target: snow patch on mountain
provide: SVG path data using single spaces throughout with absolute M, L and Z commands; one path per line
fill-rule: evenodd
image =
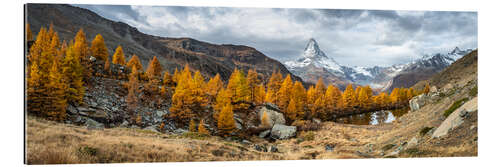
M 392 83 L 392 79 L 400 74 L 421 68 L 443 67 L 448 66 L 468 53 L 472 52 L 472 49 L 461 50 L 460 48 L 456 47 L 450 52 L 445 54 L 439 53 L 431 55 L 427 54 L 416 60 L 403 64 L 398 64 L 387 67 L 381 67 L 377 66 L 371 67 L 360 67 L 356 66 L 352 67 L 340 65 L 332 58 L 327 56 L 320 48 L 317 42 L 312 37 L 308 42 L 301 56 L 297 60 L 284 62 L 285 66 L 293 73 L 304 79 L 308 82 L 314 83 L 314 81 L 307 81 L 313 76 L 319 76 L 323 78 L 334 78 L 338 80 L 331 82 L 337 82 L 340 77 L 342 83 L 353 83 L 361 85 L 369 85 L 374 88 L 388 88 Z

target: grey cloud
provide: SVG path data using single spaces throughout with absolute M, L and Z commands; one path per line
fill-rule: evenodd
M 477 12 L 453 12 L 427 11 L 414 15 L 388 10 L 289 9 L 275 8 L 269 10 L 258 8 L 199 7 L 171 6 L 161 6 L 153 7 L 154 11 L 140 10 L 127 6 L 105 5 L 75 5 L 87 8 L 107 18 L 128 23 L 134 25 L 147 25 L 138 27 L 141 31 L 155 35 L 171 37 L 187 37 L 218 44 L 228 44 L 247 45 L 255 48 L 273 58 L 283 61 L 294 59 L 300 56 L 309 38 L 316 38 L 325 53 L 339 62 L 346 65 L 371 66 L 375 65 L 384 66 L 405 62 L 420 56 L 414 54 L 448 51 L 455 46 L 473 48 L 477 47 Z M 152 22 L 146 17 L 162 17 L 169 14 L 170 20 Z M 192 20 L 187 20 L 188 16 L 197 16 Z

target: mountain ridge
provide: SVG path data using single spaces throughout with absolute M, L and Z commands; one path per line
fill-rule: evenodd
M 369 85 L 374 88 L 383 91 L 389 91 L 397 87 L 409 87 L 421 80 L 427 79 L 432 75 L 442 70 L 458 59 L 471 52 L 472 49 L 462 50 L 456 46 L 451 52 L 445 54 L 439 53 L 428 55 L 424 55 L 420 58 L 410 62 L 388 66 L 381 66 L 363 67 L 342 65 L 338 63 L 332 58 L 327 56 L 320 48 L 315 39 L 311 38 L 308 42 L 304 51 L 298 59 L 284 62 L 287 68 L 293 73 L 300 77 L 306 82 L 315 83 L 319 78 L 323 78 L 326 84 L 332 84 L 344 89 L 347 84 L 364 85 Z
M 283 75 L 291 74 L 293 80 L 301 80 L 300 78 L 290 73 L 285 66 L 278 61 L 265 55 L 254 48 L 248 46 L 224 44 L 222 45 L 213 44 L 190 38 L 179 38 L 163 37 L 146 34 L 141 32 L 136 28 L 125 23 L 109 20 L 87 9 L 65 4 L 27 4 L 25 9 L 26 11 L 26 19 L 34 33 L 35 36 L 41 27 L 49 27 L 51 22 L 61 39 L 68 41 L 73 38 L 77 31 L 82 27 L 86 33 L 87 41 L 90 42 L 99 32 L 106 41 L 109 57 L 113 54 L 116 47 L 121 45 L 127 59 L 131 58 L 133 54 L 137 55 L 144 67 L 155 55 L 165 69 L 171 73 L 176 69 L 182 69 L 185 64 L 189 64 L 194 70 L 200 70 L 204 76 L 212 77 L 220 73 L 222 80 L 228 80 L 234 68 L 238 68 L 244 71 L 251 69 L 256 69 L 260 78 L 267 78 L 275 71 L 279 72 Z

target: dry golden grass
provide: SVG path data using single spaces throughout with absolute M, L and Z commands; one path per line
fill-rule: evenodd
M 214 161 L 229 160 L 233 161 L 242 160 L 270 160 L 283 159 L 275 153 L 265 153 L 253 151 L 249 146 L 245 146 L 238 143 L 224 141 L 218 137 L 210 137 L 204 140 L 199 140 L 187 138 L 177 135 L 170 135 L 152 132 L 138 129 L 116 128 L 100 130 L 88 130 L 84 127 L 65 124 L 60 124 L 29 116 L 27 122 L 27 156 L 28 164 L 63 164 L 86 163 L 109 163 L 132 162 L 163 162 L 196 161 Z

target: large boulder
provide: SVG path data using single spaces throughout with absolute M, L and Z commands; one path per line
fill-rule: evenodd
M 86 125 L 87 129 L 102 129 L 104 128 L 104 124 L 98 122 L 92 119 L 88 118 L 86 122 L 85 123 L 85 127 Z
M 411 111 L 415 111 L 419 109 L 425 105 L 428 100 L 429 99 L 427 95 L 423 94 L 416 96 L 412 98 L 409 102 L 409 105 L 411 109 Z
M 288 126 L 280 124 L 275 124 L 272 129 L 271 132 L 271 138 L 276 139 L 287 139 L 295 136 L 297 128 L 294 126 Z
M 449 131 L 450 131 L 459 126 L 464 122 L 464 117 L 469 114 L 467 113 L 475 112 L 478 110 L 477 105 L 477 97 L 476 97 L 471 100 L 470 100 L 457 109 L 446 118 L 441 124 L 434 132 L 432 136 L 432 138 L 438 138 L 447 135 Z
M 262 118 L 262 116 L 265 112 L 266 113 L 268 117 L 269 125 L 281 124 L 285 124 L 286 122 L 286 121 L 283 114 L 277 111 L 280 111 L 272 107 L 269 105 L 264 105 L 259 111 L 259 118 Z

